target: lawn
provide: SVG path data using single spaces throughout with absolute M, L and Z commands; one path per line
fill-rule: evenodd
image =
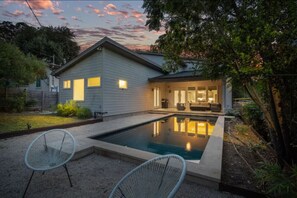
M 25 113 L 0 113 L 0 133 L 3 133 L 13 131 L 24 130 L 28 128 L 27 124 L 31 125 L 31 128 L 35 128 L 44 127 L 63 124 L 71 123 L 80 121 L 80 120 L 74 117 L 62 117 L 54 115 L 29 114 Z

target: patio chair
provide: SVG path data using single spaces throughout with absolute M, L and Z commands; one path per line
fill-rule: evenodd
M 39 171 L 43 172 L 54 169 L 63 166 L 67 174 L 71 188 L 72 184 L 70 177 L 66 164 L 73 156 L 75 151 L 75 140 L 73 136 L 67 131 L 63 129 L 54 129 L 43 133 L 33 140 L 33 141 L 29 146 L 26 152 L 25 157 L 25 163 L 28 168 L 32 169 L 32 173 L 25 190 L 23 197 L 24 197 L 27 191 L 35 171 Z
M 173 197 L 179 188 L 181 184 L 184 179 L 186 172 L 186 165 L 185 161 L 181 156 L 170 154 L 154 158 L 144 163 L 137 167 L 122 178 L 114 188 L 111 193 L 109 198 L 138 198 L 147 197 L 145 198 L 154 197 L 162 198 L 169 197 Z

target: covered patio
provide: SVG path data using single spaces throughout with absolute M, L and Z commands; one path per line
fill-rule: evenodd
M 150 84 L 152 88 L 154 99 L 153 98 L 154 106 L 154 111 L 159 112 L 182 113 L 186 113 L 207 115 L 211 114 L 216 115 L 221 115 L 227 111 L 227 110 L 232 108 L 232 88 L 229 84 L 227 87 L 227 82 L 225 79 L 213 80 L 206 79 L 200 75 L 198 75 L 193 71 L 182 71 L 177 73 L 164 75 L 149 79 Z

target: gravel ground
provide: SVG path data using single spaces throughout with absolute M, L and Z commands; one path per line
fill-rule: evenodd
M 119 180 L 129 171 L 136 167 L 135 164 L 94 154 L 85 157 L 68 163 L 68 168 L 74 186 L 71 188 L 65 171 L 62 167 L 47 172 L 43 175 L 40 173 L 36 173 L 33 178 L 27 193 L 26 197 L 57 197 L 108 197 L 112 189 Z M 25 152 L 30 143 L 39 133 L 28 135 L 1 140 L 0 141 L 0 165 L 1 169 L 0 174 L 0 197 L 3 198 L 7 197 L 11 198 L 16 197 L 21 197 L 31 174 L 31 170 L 26 167 L 24 161 Z M 184 181 L 178 192 L 176 197 L 192 198 L 205 197 L 239 197 L 229 193 L 217 191 L 213 189 L 207 188 L 190 182 Z

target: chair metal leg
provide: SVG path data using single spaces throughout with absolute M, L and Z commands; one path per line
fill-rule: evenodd
M 30 178 L 27 185 L 24 193 L 22 197 L 24 198 L 26 194 L 28 188 L 31 182 L 32 178 L 34 174 L 34 170 L 33 170 Z
M 70 183 L 70 187 L 73 187 L 70 177 L 66 164 L 62 166 L 65 168 L 65 169 L 67 173 L 68 178 Z

